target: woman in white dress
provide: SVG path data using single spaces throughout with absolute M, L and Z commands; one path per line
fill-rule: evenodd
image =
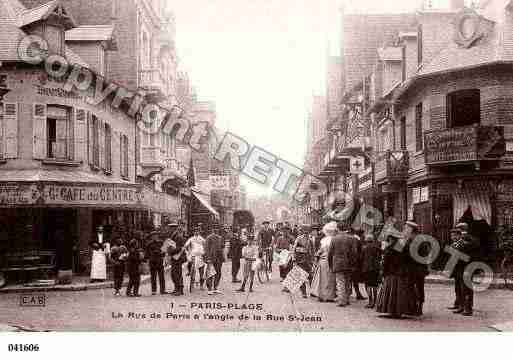
M 320 302 L 334 302 L 336 297 L 336 286 L 335 275 L 330 270 L 328 260 L 328 252 L 331 245 L 332 238 L 337 234 L 337 222 L 330 222 L 324 226 L 322 232 L 324 233 L 325 237 L 321 239 L 320 247 L 316 254 L 318 261 L 317 266 L 312 283 L 312 289 L 311 294 L 316 297 L 317 297 Z

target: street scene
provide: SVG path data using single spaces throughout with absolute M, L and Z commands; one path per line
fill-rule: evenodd
M 341 332 L 396 331 L 513 331 L 513 0 L 403 0 L 388 4 L 371 0 L 279 1 L 240 1 L 93 0 L 0 0 L 0 331 L 227 331 Z
M 450 285 L 427 284 L 426 289 L 428 299 L 423 319 L 393 320 L 365 308 L 366 301 L 354 302 L 349 308 L 339 308 L 333 303 L 320 303 L 314 298 L 304 299 L 300 296 L 282 293 L 277 272 L 269 284 L 255 285 L 254 292 L 242 294 L 234 292 L 239 287 L 231 283 L 230 266 L 225 264 L 221 289 L 223 294 L 210 296 L 204 291 L 198 290 L 181 297 L 166 295 L 151 296 L 151 287 L 149 283 L 142 285 L 140 298 L 116 297 L 111 289 L 105 289 L 70 292 L 34 292 L 30 295 L 46 294 L 46 307 L 19 307 L 20 294 L 2 294 L 0 305 L 0 322 L 20 326 L 25 330 L 71 331 L 261 331 L 353 331 L 373 332 L 380 331 L 449 331 L 453 332 L 470 331 L 492 332 L 509 328 L 503 324 L 513 321 L 513 296 L 510 291 L 493 290 L 480 294 L 476 299 L 475 317 L 467 318 L 456 315 L 447 309 L 452 293 Z M 207 309 L 209 305 L 215 306 L 218 302 L 225 309 Z M 161 313 L 161 319 L 151 319 L 152 313 Z M 255 320 L 254 315 L 260 315 L 262 320 Z M 199 319 L 194 319 L 193 314 L 199 314 Z M 239 319 L 242 314 L 250 319 Z M 229 309 L 225 308 L 229 304 L 234 306 Z M 188 315 L 189 319 L 178 316 Z

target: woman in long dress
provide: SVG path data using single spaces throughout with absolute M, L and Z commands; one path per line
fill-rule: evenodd
M 416 297 L 410 278 L 409 271 L 411 259 L 407 250 L 402 252 L 393 248 L 399 239 L 395 236 L 389 235 L 387 241 L 388 247 L 384 250 L 383 261 L 383 271 L 384 279 L 383 284 L 379 292 L 377 304 L 377 312 L 389 314 L 393 318 L 400 319 L 403 315 L 412 316 L 417 316 Z
M 334 302 L 336 297 L 336 286 L 335 275 L 330 270 L 328 260 L 328 252 L 331 245 L 332 238 L 336 235 L 337 230 L 337 226 L 336 222 L 327 223 L 323 228 L 323 233 L 326 235 L 321 240 L 319 249 L 316 254 L 318 261 L 312 284 L 312 289 L 311 294 L 317 297 L 320 302 Z

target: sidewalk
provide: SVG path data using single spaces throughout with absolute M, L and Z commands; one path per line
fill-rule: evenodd
M 80 291 L 104 289 L 108 289 L 113 288 L 113 280 L 108 280 L 104 282 L 94 283 L 89 283 L 89 276 L 77 276 L 73 278 L 73 283 L 71 284 L 38 285 L 37 283 L 31 284 L 33 283 L 9 285 L 0 289 L 0 294 L 5 293 L 27 293 L 38 292 L 61 291 Z M 141 275 L 141 285 L 149 282 L 151 278 L 149 274 Z M 128 278 L 126 274 L 122 285 L 126 287 L 128 283 Z M 165 274 L 170 270 L 170 267 L 165 267 Z
M 54 285 L 46 286 L 21 284 L 8 286 L 0 289 L 0 294 L 5 293 L 26 293 L 37 292 L 60 291 L 79 291 L 103 289 L 108 289 L 113 288 L 113 281 L 107 281 L 99 283 L 89 283 L 89 277 L 74 277 L 74 283 L 65 285 Z M 454 283 L 453 279 L 447 278 L 446 276 L 439 274 L 431 274 L 426 279 L 426 284 L 431 284 L 446 285 L 450 286 Z M 490 289 L 504 289 L 504 281 L 501 279 L 494 279 L 494 282 L 491 284 Z M 144 284 L 150 281 L 150 275 L 141 275 L 141 284 Z M 128 284 L 128 279 L 126 276 L 122 285 L 125 286 Z M 169 271 L 170 267 L 166 267 L 165 272 Z

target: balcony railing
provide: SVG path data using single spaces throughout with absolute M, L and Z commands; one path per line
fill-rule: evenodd
M 408 175 L 409 163 L 409 157 L 407 151 L 387 151 L 379 153 L 376 160 L 375 169 L 375 178 L 376 182 L 389 181 L 394 181 L 406 179 Z
M 141 164 L 143 167 L 154 166 L 162 166 L 164 165 L 161 157 L 161 151 L 160 147 L 143 147 L 141 150 Z
M 503 127 L 473 125 L 442 130 L 429 131 L 424 134 L 424 141 L 425 147 L 424 152 L 426 165 L 432 165 L 472 162 L 476 162 L 484 160 L 495 160 L 504 155 L 506 150 Z
M 186 179 L 188 170 L 188 167 L 174 158 L 164 159 L 164 165 L 165 167 L 163 173 L 164 176 L 169 175 L 173 175 L 179 177 L 183 179 Z

